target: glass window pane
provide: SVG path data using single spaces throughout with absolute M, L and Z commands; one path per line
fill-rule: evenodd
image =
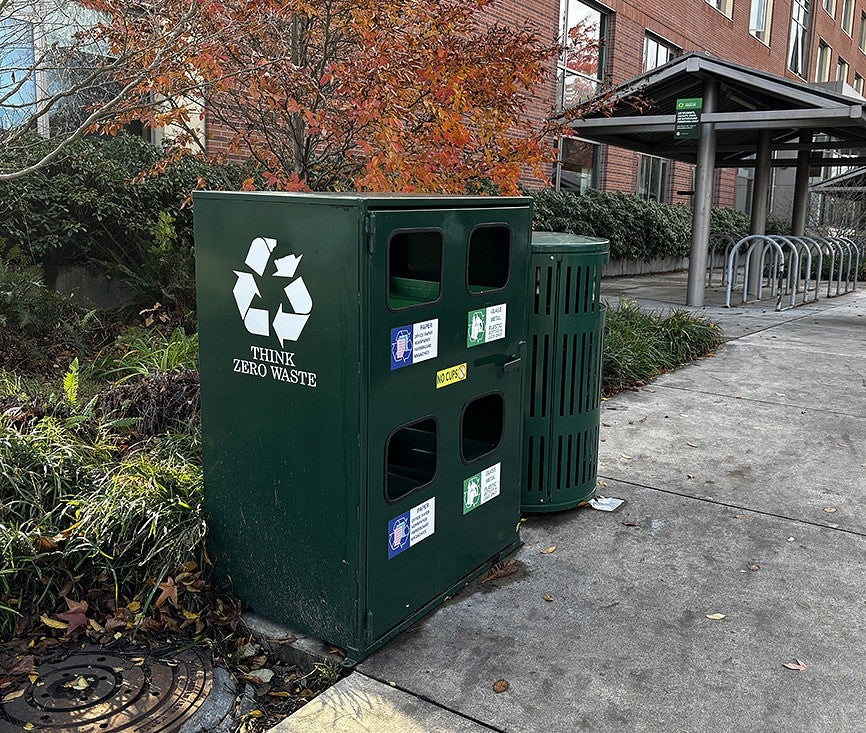
M 34 57 L 33 25 L 27 22 L 8 17 L 0 20 L 0 98 L 4 99 L 0 108 L 0 128 L 8 129 L 26 122 L 33 113 L 36 99 L 36 89 L 35 76 L 33 72 Z

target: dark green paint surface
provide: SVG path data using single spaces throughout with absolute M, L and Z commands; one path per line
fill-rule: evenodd
M 523 198 L 204 193 L 195 194 L 197 272 L 206 508 L 209 520 L 209 550 L 219 574 L 231 579 L 235 591 L 249 607 L 273 619 L 346 648 L 354 660 L 368 654 L 518 544 L 522 426 L 522 361 L 525 337 L 531 203 Z M 434 479 L 390 504 L 385 498 L 386 442 L 396 427 L 430 416 L 439 426 Z M 420 229 L 440 231 L 443 239 L 442 281 L 437 302 L 413 304 L 428 299 L 429 286 L 394 281 L 389 299 L 388 244 L 394 231 Z M 466 264 L 468 240 L 475 227 L 492 226 L 511 232 L 510 273 L 505 287 L 470 294 Z M 461 457 L 461 415 L 466 402 L 493 391 L 502 394 L 505 405 L 504 436 L 498 447 L 467 464 Z M 437 357 L 391 370 L 391 329 L 439 318 Z M 435 497 L 435 532 L 389 560 L 388 521 Z M 298 340 L 280 343 L 272 325 L 279 308 L 291 310 L 284 287 L 302 277 L 313 305 Z M 468 311 L 507 303 L 506 338 L 466 349 Z M 463 483 L 469 476 L 500 462 L 500 496 L 463 515 Z M 253 275 L 258 289 L 248 308 L 268 311 L 267 335 L 249 333 L 234 294 L 241 272 Z M 244 264 L 252 241 L 260 236 L 277 240 L 262 276 Z M 466 362 L 468 379 L 436 390 L 436 372 Z M 278 275 L 276 260 L 302 256 L 293 277 Z

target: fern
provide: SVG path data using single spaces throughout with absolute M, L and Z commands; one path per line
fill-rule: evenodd
M 70 365 L 63 379 L 63 388 L 69 402 L 72 407 L 76 407 L 78 402 L 79 388 L 79 361 L 77 356 Z

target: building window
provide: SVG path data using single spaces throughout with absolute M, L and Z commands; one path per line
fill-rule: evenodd
M 836 5 L 836 0 L 822 0 L 822 7 L 831 17 L 835 17 Z
M 839 57 L 837 62 L 836 77 L 836 81 L 847 83 L 848 74 L 849 70 L 849 64 L 841 57 Z
M 561 31 L 563 50 L 558 69 L 558 102 L 560 109 L 567 108 L 595 95 L 604 76 L 605 56 L 605 45 L 608 15 L 599 8 L 577 0 L 561 0 L 562 24 Z
M 733 0 L 707 0 L 707 3 L 729 18 L 732 16 L 732 12 Z
M 598 173 L 600 167 L 599 158 L 600 147 L 597 143 L 593 143 L 575 138 L 564 137 L 559 141 L 562 148 L 558 185 L 559 190 L 568 190 L 583 193 L 590 188 L 599 188 Z
M 667 200 L 667 192 L 669 161 L 655 156 L 639 155 L 638 160 L 638 170 L 636 190 L 636 195 L 642 199 L 663 202 Z
M 854 88 L 857 93 L 862 96 L 863 94 L 864 82 L 864 78 L 859 74 L 855 74 L 853 85 Z
M 809 0 L 793 0 L 792 9 L 792 15 L 789 39 L 789 50 L 788 67 L 790 71 L 804 78 L 806 74 L 806 67 L 808 43 L 809 13 Z
M 32 23 L 8 17 L 0 20 L 0 101 L 0 129 L 9 129 L 26 122 L 33 113 L 37 95 L 34 46 L 34 32 Z
M 852 36 L 853 30 L 855 4 L 854 0 L 843 0 L 841 23 L 842 29 L 848 36 Z
M 821 39 L 818 45 L 815 78 L 816 82 L 827 82 L 830 78 L 830 61 L 832 54 L 832 48 Z
M 735 204 L 734 208 L 747 214 L 751 214 L 754 182 L 754 167 L 737 168 L 736 188 L 735 195 Z
M 680 49 L 676 46 L 648 32 L 645 34 L 644 51 L 644 60 L 643 67 L 644 71 L 649 71 L 663 65 L 679 55 Z
M 866 53 L 866 12 L 861 12 L 861 23 L 860 27 L 858 45 L 860 50 L 864 53 Z
M 764 44 L 769 45 L 772 16 L 772 0 L 752 0 L 750 19 L 750 32 L 753 36 Z

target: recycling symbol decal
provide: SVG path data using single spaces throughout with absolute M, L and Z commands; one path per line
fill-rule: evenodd
M 281 301 L 273 317 L 269 309 L 252 307 L 253 300 L 261 297 L 256 276 L 263 277 L 277 243 L 275 238 L 259 237 L 252 240 L 245 261 L 251 271 L 233 271 L 238 278 L 232 291 L 242 320 L 247 331 L 252 334 L 266 337 L 270 335 L 272 325 L 274 334 L 283 347 L 286 341 L 298 341 L 312 310 L 313 302 L 302 276 L 295 277 L 303 255 L 293 254 L 273 260 L 276 269 L 271 276 L 289 281 L 283 289 L 290 310 L 285 310 Z

